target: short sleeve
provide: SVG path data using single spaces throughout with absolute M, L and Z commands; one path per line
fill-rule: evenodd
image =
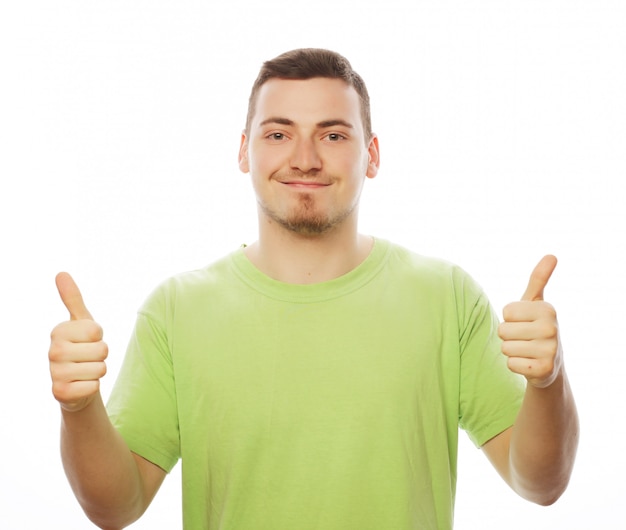
M 180 457 L 180 446 L 175 379 L 171 354 L 163 319 L 159 316 L 165 314 L 165 297 L 154 294 L 139 313 L 120 373 L 115 384 L 107 405 L 109 415 L 113 424 L 125 440 L 132 451 L 157 465 L 169 473 Z
M 469 277 L 464 281 L 461 298 L 458 305 L 461 322 L 460 350 L 461 352 L 459 422 L 474 444 L 479 447 L 492 438 L 514 424 L 524 395 L 525 383 L 523 377 L 513 373 L 508 369 L 505 356 L 501 352 L 501 341 L 497 334 L 499 322 L 496 315 L 483 292 Z

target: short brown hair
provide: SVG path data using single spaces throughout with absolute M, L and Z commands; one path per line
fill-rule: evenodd
M 303 48 L 286 52 L 271 60 L 264 63 L 253 85 L 249 100 L 246 124 L 246 132 L 248 133 L 256 108 L 256 101 L 260 87 L 269 80 L 275 78 L 281 79 L 304 80 L 319 77 L 340 79 L 354 88 L 359 96 L 361 105 L 361 114 L 366 141 L 369 141 L 372 135 L 370 103 L 367 88 L 361 76 L 353 70 L 351 65 L 347 59 L 338 53 L 326 49 L 310 48 Z

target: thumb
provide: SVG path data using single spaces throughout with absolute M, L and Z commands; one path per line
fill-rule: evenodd
M 80 320 L 84 319 L 93 320 L 93 318 L 85 306 L 81 293 L 78 287 L 71 276 L 67 272 L 62 272 L 57 275 L 55 280 L 58 291 L 62 301 L 69 312 L 71 320 Z
M 548 282 L 557 264 L 557 258 L 552 255 L 546 255 L 539 262 L 531 274 L 528 285 L 521 299 L 523 301 L 543 301 L 544 289 Z

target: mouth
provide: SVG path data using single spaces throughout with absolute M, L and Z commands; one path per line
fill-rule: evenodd
M 292 180 L 288 181 L 281 181 L 280 183 L 291 188 L 309 190 L 323 188 L 330 186 L 331 184 L 327 182 L 307 180 Z

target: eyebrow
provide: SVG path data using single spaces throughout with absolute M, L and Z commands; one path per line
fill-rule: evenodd
M 260 126 L 264 126 L 270 124 L 277 124 L 282 125 L 293 126 L 294 122 L 293 121 L 286 118 L 274 117 L 272 117 L 262 121 L 259 125 Z
M 344 120 L 338 119 L 331 119 L 322 121 L 316 124 L 316 127 L 321 129 L 326 128 L 337 126 L 343 126 L 350 129 L 354 129 L 354 126 L 350 123 Z M 258 125 L 263 126 L 270 124 L 276 124 L 289 126 L 293 126 L 296 124 L 291 120 L 286 118 L 276 117 L 271 117 L 263 121 Z
M 344 120 L 338 119 L 334 119 L 330 120 L 326 120 L 318 123 L 317 126 L 319 128 L 327 128 L 337 126 L 343 126 L 350 129 L 353 129 L 354 127 L 352 124 Z

